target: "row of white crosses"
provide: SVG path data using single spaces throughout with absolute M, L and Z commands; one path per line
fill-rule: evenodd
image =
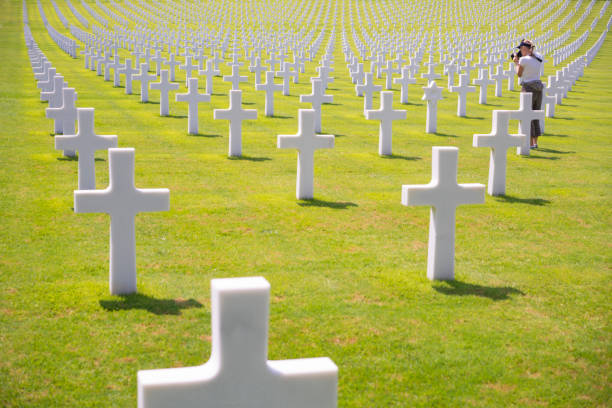
M 136 292 L 135 231 L 134 218 L 138 212 L 165 211 L 169 210 L 169 191 L 165 189 L 137 189 L 134 184 L 134 148 L 117 148 L 117 135 L 97 135 L 94 130 L 94 108 L 76 108 L 76 93 L 74 88 L 66 88 L 62 76 L 55 75 L 55 69 L 40 50 L 32 44 L 29 51 L 31 64 L 36 78 L 47 78 L 37 82 L 43 97 L 47 96 L 51 106 L 46 109 L 46 115 L 55 121 L 55 148 L 73 157 L 78 151 L 78 189 L 74 193 L 74 212 L 103 212 L 111 215 L 110 250 L 110 269 L 109 286 L 112 294 L 126 294 Z M 95 151 L 108 149 L 109 162 L 109 187 L 103 190 L 96 190 L 95 173 Z M 55 89 L 49 92 L 51 80 Z M 75 122 L 78 122 L 78 131 L 75 132 Z
M 214 406 L 285 408 L 290 406 L 297 408 L 336 408 L 337 401 L 338 368 L 330 358 L 317 358 L 269 361 L 267 357 L 270 284 L 262 277 L 218 279 L 211 280 L 212 320 L 212 354 L 207 364 L 195 367 L 138 371 L 138 407 L 145 408 L 176 406 L 197 408 L 204 402 Z M 136 292 L 135 227 L 134 218 L 139 211 L 167 211 L 169 207 L 169 191 L 165 189 L 139 189 L 134 187 L 134 149 L 109 148 L 117 143 L 116 136 L 97 136 L 93 130 L 93 108 L 78 108 L 78 134 L 56 136 L 56 147 L 61 148 L 65 145 L 79 152 L 79 190 L 74 192 L 74 212 L 103 212 L 111 215 L 110 240 L 110 276 L 109 283 L 111 294 L 120 295 Z M 109 187 L 104 190 L 95 190 L 95 178 L 92 168 L 86 168 L 85 164 L 93 163 L 94 150 L 109 149 Z M 231 107 L 240 106 L 240 91 L 231 91 L 231 99 L 228 119 L 234 112 Z M 37 72 L 46 59 L 31 55 L 32 68 Z M 314 135 L 314 111 L 309 111 L 310 132 L 306 131 L 305 136 Z

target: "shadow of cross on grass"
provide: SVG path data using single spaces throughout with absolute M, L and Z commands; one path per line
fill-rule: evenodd
M 309 199 L 307 200 L 300 200 L 297 204 L 303 207 L 325 207 L 333 209 L 346 209 L 349 207 L 357 207 L 358 205 L 354 203 L 350 202 L 338 202 L 326 201 L 318 199 Z
M 496 197 L 496 201 L 511 203 L 529 204 L 530 205 L 543 206 L 551 203 L 550 201 L 545 199 L 539 198 L 521 198 L 508 195 L 501 195 Z
M 158 299 L 144 294 L 136 293 L 137 294 L 123 295 L 119 296 L 122 300 L 100 300 L 99 302 L 102 307 L 108 311 L 114 311 L 140 309 L 146 310 L 157 315 L 181 315 L 181 309 L 194 308 L 201 308 L 202 304 L 193 299 L 183 300 L 185 299 Z
M 452 281 L 446 281 L 437 285 L 433 286 L 434 290 L 445 295 L 458 296 L 474 296 L 485 297 L 495 301 L 500 300 L 508 300 L 512 294 L 524 295 L 523 291 L 510 287 L 492 287 L 462 282 L 456 280 Z

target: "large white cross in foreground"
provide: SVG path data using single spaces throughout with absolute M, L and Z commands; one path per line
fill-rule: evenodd
M 211 281 L 212 325 L 212 347 L 210 360 L 202 366 L 138 371 L 138 408 L 222 408 L 336 408 L 338 367 L 328 358 L 317 358 L 269 361 L 267 356 L 270 284 L 262 276 L 249 278 L 215 279 Z
M 430 280 L 454 280 L 455 222 L 455 213 L 457 205 L 484 203 L 485 186 L 481 184 L 457 184 L 458 148 L 454 147 L 434 147 L 432 149 L 432 179 L 428 185 L 402 185 L 402 204 L 406 206 L 425 205 L 431 206 L 430 217 L 428 258 L 427 275 Z
M 144 212 L 169 211 L 169 189 L 137 189 L 134 184 L 134 148 L 110 148 L 109 153 L 109 186 L 104 190 L 75 190 L 74 195 L 74 209 L 76 213 L 106 213 L 111 216 L 110 239 L 110 290 L 113 295 L 136 293 L 135 225 L 135 217 L 137 213 Z
M 298 150 L 296 194 L 297 199 L 312 199 L 314 194 L 314 153 L 316 149 L 327 148 L 333 148 L 334 144 L 334 135 L 315 135 L 315 111 L 311 109 L 299 109 L 298 114 L 298 133 L 295 135 L 278 135 L 278 148 L 293 148 Z

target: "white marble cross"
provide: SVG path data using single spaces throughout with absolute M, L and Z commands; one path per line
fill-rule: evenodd
M 401 93 L 400 94 L 400 101 L 403 105 L 408 103 L 408 84 L 416 84 L 416 79 L 411 76 L 410 68 L 406 67 L 407 68 L 402 68 L 401 72 L 402 74 L 400 78 L 396 78 L 393 80 L 395 84 L 400 84 Z
M 523 144 L 517 148 L 517 154 L 528 156 L 530 153 L 531 120 L 537 120 L 544 121 L 545 113 L 543 110 L 532 110 L 532 93 L 528 92 L 520 92 L 520 102 L 518 110 L 509 111 L 510 113 L 510 119 L 519 120 L 518 132 L 529 136 L 523 141 Z
M 467 94 L 476 90 L 474 86 L 469 86 L 469 80 L 467 74 L 460 74 L 459 86 L 451 86 L 450 92 L 454 92 L 458 93 L 458 101 L 457 116 L 462 117 L 466 117 Z
M 74 209 L 76 213 L 106 213 L 111 216 L 110 237 L 110 275 L 109 284 L 111 294 L 116 295 L 136 293 L 135 220 L 136 214 L 140 212 L 169 211 L 169 189 L 139 189 L 134 186 L 134 148 L 110 148 L 109 153 L 109 186 L 103 190 L 75 190 L 74 195 Z
M 188 86 L 189 80 L 189 79 L 193 77 L 192 75 L 193 71 L 197 71 L 199 67 L 198 64 L 194 64 L 191 56 L 186 56 L 185 59 L 185 63 L 181 65 L 179 65 L 179 69 L 184 70 L 186 73 L 186 86 Z
M 141 85 L 141 93 L 140 102 L 148 102 L 148 95 L 149 83 L 157 78 L 155 74 L 149 74 L 148 69 L 148 63 L 140 63 L 140 73 L 133 76 L 133 80 L 140 81 Z
M 512 146 L 520 146 L 528 136 L 523 134 L 509 134 L 509 129 L 510 111 L 494 110 L 493 113 L 492 130 L 490 134 L 473 134 L 473 147 L 491 147 L 488 184 L 487 189 L 488 193 L 493 196 L 501 195 L 505 194 L 506 181 L 507 153 L 508 148 Z
M 426 133 L 436 133 L 437 129 L 437 102 L 442 99 L 442 92 L 443 88 L 437 86 L 435 81 L 431 81 L 427 87 L 423 87 L 424 93 L 422 99 L 427 101 L 426 131 Z
M 286 96 L 290 95 L 290 80 L 299 74 L 295 71 L 291 71 L 290 67 L 290 63 L 286 62 L 282 62 L 282 70 L 275 72 L 276 76 L 281 77 L 283 80 L 282 90 L 283 88 L 282 94 Z
M 62 105 L 58 107 L 52 108 L 50 107 L 45 109 L 47 118 L 52 119 L 59 123 L 59 127 L 56 123 L 55 129 L 62 129 L 54 133 L 70 134 L 74 134 L 75 130 L 75 126 L 74 125 L 77 118 L 77 113 L 75 103 L 77 98 L 77 94 L 74 88 L 62 88 Z
M 494 80 L 495 84 L 496 84 L 495 89 L 495 96 L 497 97 L 501 97 L 502 95 L 502 91 L 503 81 L 506 77 L 504 74 L 503 68 L 500 64 L 496 68 L 496 73 L 492 75 L 491 74 L 491 79 Z
M 198 104 L 201 102 L 210 102 L 210 94 L 200 94 L 198 91 L 198 78 L 189 78 L 188 93 L 175 94 L 175 102 L 188 102 L 188 134 L 198 134 Z
M 120 68 L 118 72 L 125 75 L 125 94 L 132 94 L 132 80 L 133 76 L 139 72 L 138 70 L 132 67 L 132 63 L 130 59 L 126 58 L 124 62 L 124 65 Z
M 160 82 L 151 83 L 151 89 L 160 91 L 160 116 L 169 116 L 169 91 L 174 91 L 179 89 L 179 83 L 174 83 L 169 81 L 169 71 L 166 69 L 160 71 L 161 75 Z
M 223 76 L 223 81 L 232 83 L 232 86 L 231 90 L 239 90 L 239 86 L 240 82 L 247 82 L 249 77 L 245 76 L 241 76 L 239 71 L 240 67 L 240 65 L 235 64 L 231 66 L 232 68 L 232 74 L 228 76 Z
M 213 80 L 214 76 L 220 75 L 220 71 L 214 68 L 214 60 L 207 60 L 206 65 L 206 70 L 199 70 L 199 75 L 204 75 L 206 78 L 206 94 L 212 95 L 213 91 Z
M 378 110 L 365 110 L 365 116 L 367 120 L 379 120 L 379 155 L 392 155 L 392 124 L 394 120 L 402 120 L 407 118 L 407 110 L 393 110 L 393 91 L 383 91 L 380 93 L 381 97 L 381 104 Z
M 96 188 L 95 177 L 95 151 L 102 150 L 117 146 L 117 136 L 113 135 L 97 135 L 94 131 L 94 108 L 77 108 L 78 124 L 78 133 L 74 134 L 55 135 L 55 148 L 65 150 L 78 151 L 78 190 L 92 190 Z
M 479 78 L 473 80 L 473 84 L 480 86 L 479 99 L 479 104 L 487 104 L 487 90 L 488 86 L 494 83 L 495 81 L 489 78 L 488 69 L 481 69 Z
M 278 148 L 292 148 L 298 150 L 296 193 L 297 199 L 312 199 L 314 194 L 314 154 L 315 150 L 323 148 L 333 148 L 334 144 L 334 135 L 315 135 L 315 112 L 311 109 L 299 109 L 298 114 L 298 133 L 295 135 L 278 135 Z
M 441 78 L 440 74 L 435 73 L 434 68 L 435 68 L 435 64 L 428 64 L 428 72 L 425 74 L 421 74 L 421 77 L 428 80 L 428 82 L 431 82 L 436 80 L 437 79 Z
M 391 60 L 387 60 L 387 65 L 385 68 L 381 69 L 382 72 L 386 74 L 386 81 L 385 85 L 387 90 L 388 90 L 392 89 L 393 81 L 393 74 L 398 72 L 399 74 L 400 70 L 396 68 L 394 68 L 394 62 Z
M 441 147 L 433 146 L 432 151 L 432 178 L 429 184 L 423 185 L 402 185 L 402 204 L 406 206 L 426 205 L 432 207 L 430 213 L 429 241 L 427 275 L 430 280 L 454 280 L 455 224 L 455 217 L 456 207 L 463 204 L 471 204 L 484 203 L 485 186 L 481 184 L 457 184 L 458 147 Z
M 366 110 L 371 110 L 372 106 L 373 94 L 382 90 L 382 86 L 374 84 L 374 80 L 372 71 L 365 74 L 365 83 L 356 85 L 355 87 L 358 96 L 363 95 L 364 99 L 364 115 Z
M 71 135 L 75 133 L 75 122 L 77 119 L 77 111 L 76 104 L 77 94 L 74 88 L 62 88 L 63 96 L 62 107 L 53 108 L 46 108 L 46 117 L 55 120 L 57 130 L 57 122 L 60 122 L 61 134 Z M 75 151 L 71 149 L 67 149 L 63 151 L 64 156 L 69 157 L 75 157 Z M 56 135 L 59 133 L 55 131 Z
M 322 109 L 321 108 L 322 104 L 327 103 L 333 103 L 333 95 L 326 95 L 323 89 L 322 83 L 320 79 L 315 78 L 311 78 L 312 88 L 311 94 L 305 95 L 300 95 L 300 102 L 305 103 L 310 103 L 312 106 L 312 108 L 315 112 L 315 132 L 319 133 L 322 131 L 321 116 Z
M 60 75 L 56 75 L 54 78 L 53 83 L 54 84 L 52 90 L 48 92 L 41 92 L 41 99 L 45 100 L 49 102 L 49 108 L 58 108 L 62 106 L 63 100 L 63 89 L 68 84 L 64 82 L 64 78 Z M 61 121 L 54 120 L 54 134 L 62 133 Z
M 255 75 L 255 84 L 261 84 L 261 72 L 264 72 L 268 69 L 263 65 L 261 64 L 261 60 L 260 56 L 255 58 L 255 62 L 254 64 L 249 66 L 249 71 L 254 73 Z
M 211 356 L 208 362 L 200 366 L 138 371 L 138 408 L 166 408 L 170 407 L 191 408 L 209 407 L 214 408 L 337 408 L 338 367 L 328 358 L 317 358 L 268 361 L 268 332 L 270 285 L 263 277 L 248 277 L 246 278 L 216 279 L 211 280 L 211 317 L 212 339 Z
M 180 62 L 176 61 L 175 53 L 171 53 L 168 59 L 164 59 L 164 65 L 168 66 L 169 67 L 170 77 L 170 81 L 175 81 L 175 68 L 180 65 Z
M 240 157 L 242 153 L 242 120 L 252 120 L 257 118 L 257 110 L 253 109 L 242 109 L 242 90 L 230 90 L 230 102 L 229 109 L 215 109 L 213 113 L 214 119 L 229 120 L 229 157 Z
M 274 78 L 275 76 L 273 71 L 266 71 L 266 83 L 262 84 L 256 84 L 255 87 L 257 91 L 265 91 L 265 116 L 269 117 L 274 115 L 274 92 L 281 91 L 283 87 L 282 85 L 274 83 Z

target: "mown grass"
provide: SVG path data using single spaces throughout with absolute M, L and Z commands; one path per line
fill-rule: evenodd
M 472 134 L 490 132 L 491 109 L 518 108 L 518 93 L 505 91 L 500 99 L 490 90 L 488 106 L 476 105 L 476 95 L 469 95 L 468 118 L 456 118 L 456 97 L 447 93 L 439 105 L 438 134 L 425 134 L 425 111 L 419 86 L 411 86 L 410 105 L 395 105 L 408 111 L 408 120 L 394 124 L 394 157 L 377 156 L 378 123 L 362 118 L 362 99 L 355 97 L 337 38 L 333 105 L 323 107 L 323 132 L 336 135 L 336 148 L 315 153 L 315 201 L 295 200 L 296 152 L 276 149 L 276 135 L 296 133 L 299 95 L 311 92 L 305 74 L 287 97 L 276 96 L 277 119 L 263 117 L 263 95 L 243 85 L 243 99 L 261 118 L 243 123 L 244 159 L 227 159 L 227 121 L 212 121 L 212 108 L 226 108 L 229 85 L 217 78 L 211 104 L 200 106 L 200 136 L 186 135 L 186 106 L 171 102 L 171 113 L 179 117 L 159 118 L 158 93 L 150 91 L 152 103 L 140 104 L 138 91 L 128 96 L 59 50 L 42 28 L 35 2 L 27 2 L 34 39 L 77 93 L 79 107 L 94 107 L 98 134 L 118 134 L 120 146 L 136 148 L 136 186 L 170 188 L 171 211 L 137 216 L 138 295 L 123 297 L 108 295 L 108 216 L 101 214 L 75 214 L 72 209 L 78 164 L 54 150 L 51 122 L 46 119 L 27 59 L 21 24 L 21 2 L 3 0 L 1 46 L 5 62 L 0 65 L 1 146 L 0 309 L 2 355 L 0 397 L 3 406 L 135 406 L 137 370 L 196 365 L 206 362 L 210 351 L 210 278 L 262 275 L 272 283 L 269 359 L 329 356 L 339 367 L 339 407 L 473 406 L 609 406 L 611 400 L 610 257 L 611 142 L 610 38 L 547 125 L 540 149 L 527 159 L 508 152 L 507 197 L 487 197 L 485 205 L 460 207 L 457 213 L 456 282 L 432 283 L 425 278 L 429 209 L 400 205 L 401 184 L 428 183 L 431 172 L 431 145 L 459 146 L 459 182 L 487 182 L 489 151 L 472 147 Z M 108 185 L 107 154 L 98 151 L 96 165 L 98 188 Z M 609 9 L 580 52 L 594 44 L 610 15 Z M 49 2 L 43 2 L 47 16 L 56 29 L 62 28 Z M 77 23 L 63 2 L 58 1 L 67 17 Z

